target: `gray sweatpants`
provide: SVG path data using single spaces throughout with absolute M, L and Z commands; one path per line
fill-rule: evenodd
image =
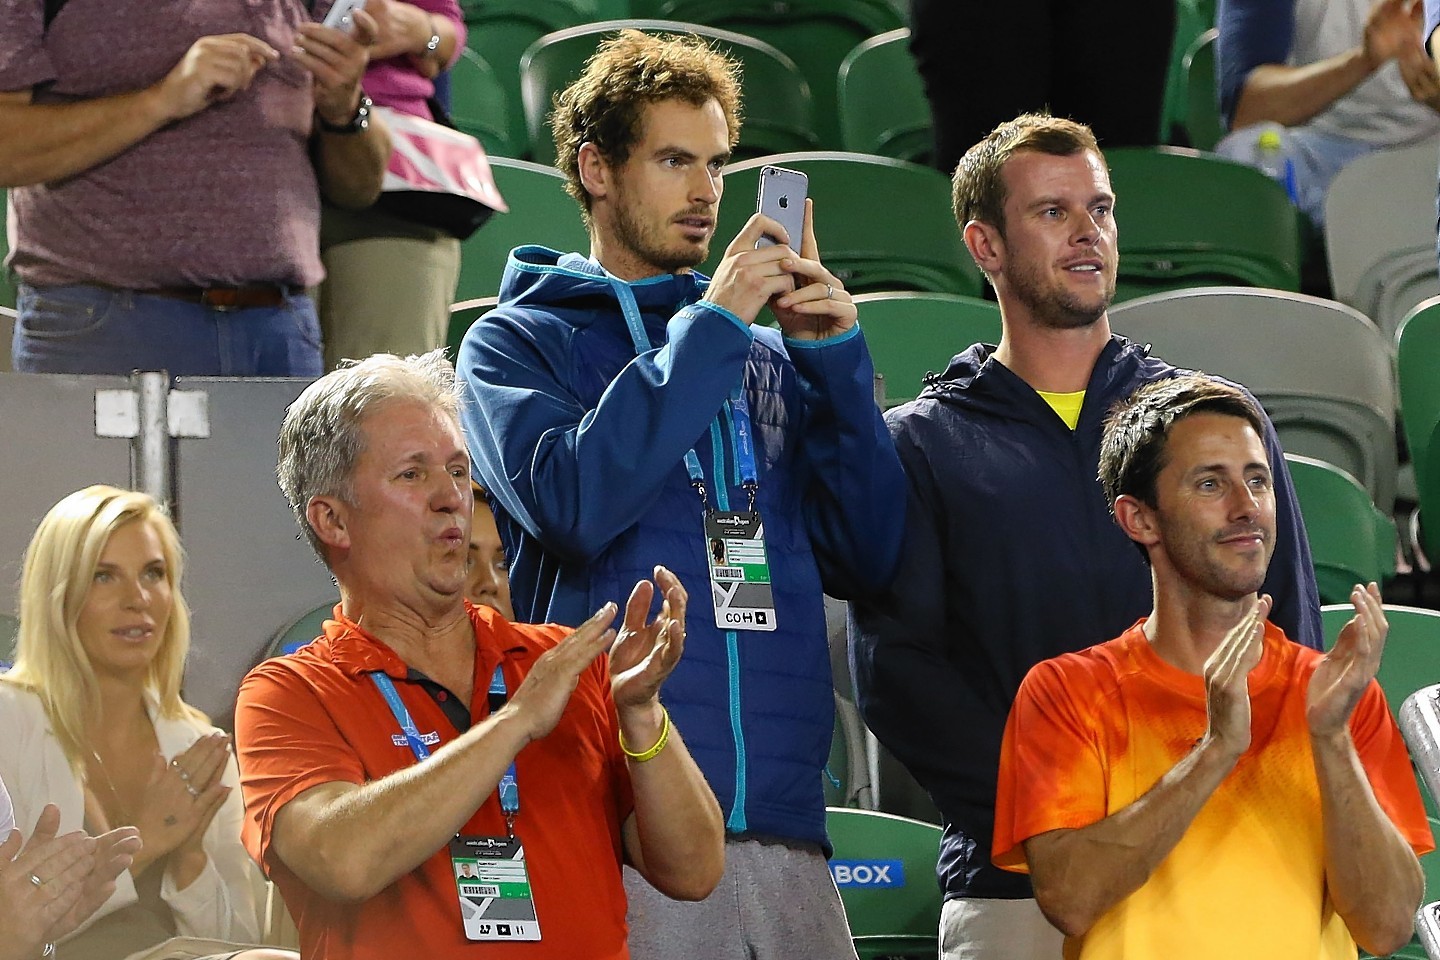
M 855 960 L 856 956 L 843 907 L 819 845 L 745 836 L 737 839 L 727 838 L 723 879 L 709 898 L 698 903 L 675 902 L 656 891 L 633 869 L 625 867 L 631 960 Z

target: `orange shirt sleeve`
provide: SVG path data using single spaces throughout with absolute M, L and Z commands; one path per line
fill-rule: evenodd
M 253 670 L 241 683 L 235 718 L 235 740 L 245 806 L 241 837 L 250 855 L 269 873 L 268 853 L 275 816 L 285 804 L 309 788 L 328 782 L 363 784 L 366 778 L 360 758 L 346 741 L 312 685 L 302 676 L 279 661 L 270 661 Z
M 1093 704 L 1102 694 L 1089 673 L 1073 655 L 1040 663 L 1032 668 L 1021 685 L 1011 709 L 1002 741 L 992 855 L 996 866 L 1018 872 L 1029 872 L 1024 856 L 1023 841 L 1053 829 L 1085 827 L 1107 816 L 1105 763 Z
M 1378 682 L 1372 680 L 1352 714 L 1350 725 L 1353 742 L 1377 801 L 1418 856 L 1435 850 L 1435 845 L 1409 754 Z

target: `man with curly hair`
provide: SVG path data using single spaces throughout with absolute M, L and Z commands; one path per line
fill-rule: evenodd
M 735 65 L 695 38 L 661 38 L 624 30 L 601 45 L 578 80 L 558 96 L 552 122 L 559 162 L 591 232 L 590 256 L 525 246 L 510 255 L 498 307 L 473 326 L 460 349 L 459 368 L 473 396 L 462 417 L 478 480 L 489 490 L 509 556 L 513 604 L 520 619 L 578 622 L 590 605 L 618 595 L 632 570 L 662 562 L 689 584 L 708 583 L 713 609 L 690 619 L 687 650 L 663 696 L 727 817 L 726 872 L 717 891 L 700 904 L 674 903 L 627 873 L 633 956 L 835 958 L 855 955 L 828 865 L 822 775 L 833 731 L 833 699 L 821 593 L 848 596 L 883 586 L 898 559 L 903 483 L 899 463 L 872 398 L 873 368 L 845 285 L 820 263 L 808 204 L 803 238 L 757 213 L 731 241 L 712 279 L 693 272 L 707 257 L 723 188 L 722 171 L 738 139 L 740 94 Z M 768 305 L 779 329 L 755 323 Z

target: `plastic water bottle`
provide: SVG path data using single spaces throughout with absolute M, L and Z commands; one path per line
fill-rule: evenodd
M 1283 186 L 1292 203 L 1297 203 L 1297 187 L 1293 162 L 1287 155 L 1279 132 L 1269 128 L 1259 135 L 1256 146 L 1257 168 Z

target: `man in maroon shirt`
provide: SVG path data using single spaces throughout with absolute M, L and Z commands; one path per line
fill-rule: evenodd
M 70 0 L 54 13 L 55 3 L 19 0 L 0 6 L 0 186 L 11 186 L 8 225 L 12 268 L 20 282 L 14 356 L 16 369 L 35 372 L 126 373 L 133 369 L 166 369 L 173 375 L 318 375 L 321 371 L 318 323 L 305 290 L 323 277 L 318 252 L 319 186 L 336 203 L 365 206 L 376 197 L 389 153 L 388 136 L 368 118 L 368 102 L 359 88 L 376 25 L 363 11 L 354 16 L 354 34 L 310 22 L 311 12 L 302 0 L 263 0 L 242 4 L 161 5 Z

